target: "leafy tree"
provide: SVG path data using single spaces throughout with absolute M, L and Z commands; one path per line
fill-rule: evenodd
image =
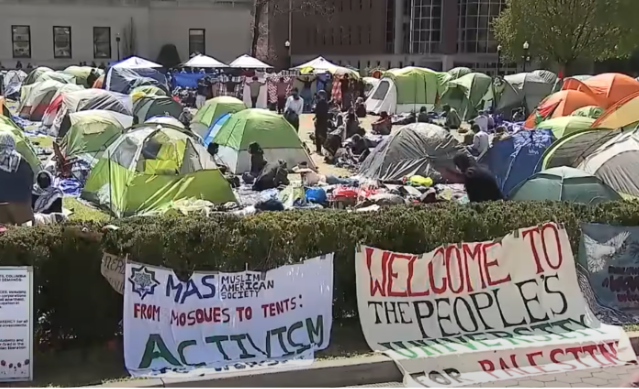
M 256 56 L 258 51 L 258 43 L 261 37 L 265 34 L 264 19 L 269 13 L 272 15 L 284 14 L 289 12 L 305 15 L 313 14 L 319 17 L 324 17 L 332 13 L 333 9 L 332 4 L 329 0 L 255 0 L 253 15 L 251 52 L 253 56 Z
M 569 73 L 572 64 L 579 59 L 601 61 L 612 58 L 628 57 L 637 46 L 639 34 L 636 24 L 639 17 L 639 2 L 635 0 L 507 0 L 505 9 L 493 22 L 495 36 L 503 48 L 504 54 L 515 60 L 523 54 L 523 43 L 528 41 L 530 45 L 530 56 L 557 62 Z

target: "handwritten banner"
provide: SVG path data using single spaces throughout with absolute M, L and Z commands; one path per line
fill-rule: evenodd
M 639 322 L 639 227 L 626 227 L 596 224 L 583 224 L 580 248 L 578 257 L 580 285 L 592 309 L 600 320 L 605 323 L 618 324 L 634 324 Z
M 357 252 L 356 265 L 358 307 L 363 332 L 370 347 L 393 358 L 404 372 L 406 385 L 437 387 L 475 385 L 485 382 L 512 379 L 555 372 L 623 364 L 636 359 L 623 328 L 600 324 L 587 308 L 577 283 L 574 259 L 566 232 L 553 222 L 539 226 L 521 229 L 499 240 L 475 243 L 451 244 L 422 255 L 396 253 L 364 246 Z
M 126 262 L 126 258 L 123 258 L 104 252 L 101 263 L 101 273 L 114 290 L 120 294 L 124 294 L 124 285 Z
M 187 280 L 181 281 L 172 270 L 127 262 L 124 298 L 124 349 L 126 367 L 133 376 L 193 374 L 286 366 L 311 365 L 316 350 L 321 350 L 329 346 L 332 322 L 333 254 L 263 272 L 215 273 L 195 273 Z

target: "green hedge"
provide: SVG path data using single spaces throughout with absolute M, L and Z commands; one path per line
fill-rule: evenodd
M 179 271 L 206 270 L 242 271 L 246 265 L 253 270 L 266 270 L 298 259 L 312 257 L 322 253 L 335 252 L 335 267 L 334 314 L 336 319 L 357 314 L 354 272 L 354 248 L 360 243 L 397 251 L 419 253 L 431 250 L 440 244 L 463 241 L 482 241 L 505 235 L 511 230 L 552 220 L 565 223 L 575 251 L 579 237 L 579 223 L 584 222 L 598 222 L 622 225 L 639 225 L 639 202 L 620 202 L 591 207 L 562 203 L 546 203 L 500 202 L 468 206 L 446 205 L 395 207 L 372 213 L 336 211 L 299 211 L 268 213 L 242 218 L 219 214 L 211 218 L 193 217 L 132 218 L 113 222 L 119 229 L 105 229 L 98 223 L 83 223 L 11 229 L 0 237 L 0 265 L 33 265 L 35 269 L 37 333 L 42 347 L 58 349 L 73 347 L 86 347 L 104 343 L 118 333 L 122 307 L 122 297 L 112 290 L 100 273 L 102 250 L 115 254 L 129 254 L 131 259 L 140 262 L 171 267 Z

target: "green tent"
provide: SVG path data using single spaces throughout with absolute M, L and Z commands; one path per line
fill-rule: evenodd
M 605 111 L 603 108 L 596 106 L 587 106 L 578 109 L 574 111 L 571 115 L 572 116 L 577 116 L 589 118 L 597 120 Z
M 46 67 L 39 67 L 34 69 L 33 69 L 23 81 L 22 83 L 22 87 L 24 87 L 33 84 L 38 81 L 38 80 L 43 74 L 55 71 L 50 68 Z
M 167 96 L 167 93 L 159 87 L 151 85 L 144 85 L 133 88 L 130 94 L 134 100 L 146 96 Z
M 228 113 L 235 113 L 247 109 L 246 105 L 240 100 L 234 97 L 228 96 L 220 96 L 206 101 L 204 105 L 200 108 L 194 117 L 190 126 L 191 130 L 203 138 L 207 135 L 209 127 L 213 124 L 222 116 Z
M 563 201 L 591 205 L 611 201 L 622 200 L 622 197 L 613 189 L 598 178 L 582 171 L 574 168 L 563 166 L 542 171 L 532 176 L 513 189 L 508 197 L 510 200 L 519 201 L 542 201 L 546 200 Z
M 558 140 L 545 150 L 541 162 L 541 169 L 548 169 L 563 166 L 577 167 L 584 159 L 595 151 L 601 146 L 621 133 L 622 129 L 612 130 L 597 128 L 599 129 L 589 129 L 575 132 L 565 136 L 562 139 Z
M 126 132 L 110 145 L 92 170 L 80 197 L 109 209 L 117 217 L 130 216 L 150 211 L 157 211 L 170 206 L 173 202 L 186 199 L 205 200 L 215 204 L 237 202 L 230 186 L 205 148 L 187 131 L 172 126 L 151 124 L 136 126 Z
M 456 67 L 446 72 L 452 76 L 452 79 L 457 79 L 469 74 L 472 73 L 472 69 L 465 67 Z
M 399 69 L 392 69 L 386 72 L 384 77 L 366 100 L 366 110 L 375 114 L 379 114 L 384 111 L 393 114 L 419 111 L 422 106 L 432 109 L 446 89 L 447 83 L 452 79 L 451 75 L 445 72 L 437 72 L 426 68 L 410 67 Z
M 22 130 L 11 119 L 4 116 L 0 116 L 0 132 L 9 133 L 14 139 L 16 146 L 16 151 L 21 154 L 23 158 L 27 161 L 35 174 L 42 170 L 42 166 L 40 161 L 33 146 Z
M 483 110 L 486 103 L 494 101 L 493 85 L 493 81 L 490 76 L 480 73 L 469 73 L 457 79 L 448 82 L 446 92 L 444 92 L 439 102 L 438 106 L 448 105 L 455 109 L 463 120 L 469 120 L 477 116 L 479 110 Z
M 580 116 L 566 116 L 552 119 L 546 120 L 538 124 L 536 128 L 539 129 L 551 129 L 556 139 L 560 139 L 575 132 L 589 129 L 596 120 Z
M 105 110 L 89 110 L 69 114 L 70 128 L 61 141 L 60 146 L 61 151 L 67 159 L 83 155 L 88 156 L 91 161 L 96 161 L 101 157 L 103 153 L 132 123 L 132 117 Z
M 183 106 L 178 102 L 167 96 L 144 96 L 136 100 L 133 105 L 133 113 L 136 123 L 144 123 L 149 119 L 158 116 L 169 116 L 178 119 L 183 111 Z
M 282 160 L 287 162 L 289 169 L 305 161 L 310 167 L 314 167 L 314 163 L 308 154 L 295 130 L 283 116 L 265 109 L 247 109 L 234 114 L 223 124 L 212 140 L 220 146 L 218 155 L 231 172 L 239 174 L 250 171 L 250 156 L 248 152 L 248 146 L 253 142 L 258 143 L 264 151 L 264 156 L 267 161 L 273 161 Z

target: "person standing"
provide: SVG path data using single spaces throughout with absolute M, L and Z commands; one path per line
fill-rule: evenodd
M 276 85 L 277 103 L 277 111 L 280 115 L 284 112 L 284 108 L 286 103 L 288 88 L 289 84 L 285 81 L 284 77 L 280 77 Z
M 327 136 L 328 128 L 328 123 L 329 107 L 328 102 L 326 98 L 326 93 L 324 90 L 320 90 L 317 94 L 318 96 L 318 100 L 315 109 L 315 139 L 316 153 L 321 155 L 322 151 L 322 146 L 326 140 Z
M 352 98 L 350 90 L 350 79 L 346 73 L 340 81 L 340 86 L 342 97 L 342 111 L 347 111 L 350 109 L 352 102 Z
M 264 83 L 259 81 L 257 76 L 253 76 L 252 81 L 248 83 L 250 93 L 251 103 L 252 108 L 257 108 L 257 103 L 261 89 L 264 84 Z
M 299 96 L 299 92 L 297 88 L 293 88 L 291 92 L 291 96 L 289 96 L 286 102 L 284 112 L 284 116 L 291 125 L 295 128 L 296 132 L 299 131 L 299 118 L 303 111 L 304 104 L 304 100 Z
M 195 104 L 197 109 L 199 109 L 203 106 L 206 101 L 206 97 L 208 92 L 207 90 L 208 88 L 208 84 L 204 76 L 197 81 L 196 99 Z

